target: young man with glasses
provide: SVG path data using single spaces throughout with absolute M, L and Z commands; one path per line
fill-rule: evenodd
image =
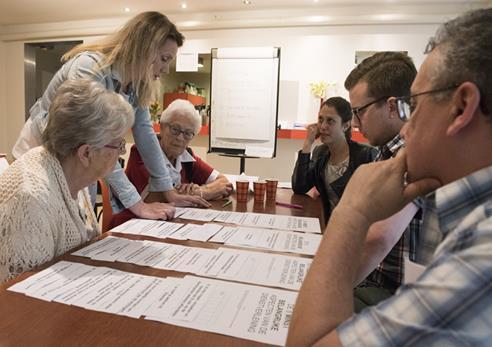
M 379 148 L 379 153 L 375 161 L 385 160 L 395 156 L 405 143 L 399 133 L 404 124 L 404 120 L 399 117 L 395 97 L 409 94 L 410 88 L 416 74 L 416 69 L 410 57 L 403 53 L 397 52 L 380 52 L 366 59 L 351 71 L 345 82 L 345 86 L 349 93 L 353 115 L 353 125 L 358 128 L 371 144 Z M 373 305 L 393 295 L 398 288 L 403 282 L 405 274 L 405 259 L 415 261 L 416 243 L 421 225 L 420 201 L 416 200 L 394 216 L 371 227 L 368 233 L 367 244 L 360 272 L 355 281 L 354 297 L 355 311 L 358 312 L 367 306 Z
M 407 146 L 394 158 L 361 166 L 352 177 L 340 202 L 334 212 L 298 297 L 291 323 L 287 345 L 296 346 L 488 346 L 492 340 L 492 208 L 492 113 L 492 25 L 492 8 L 469 12 L 444 24 L 440 27 L 408 95 L 396 98 L 399 118 L 407 120 L 401 132 Z M 425 210 L 421 237 L 425 242 L 438 244 L 430 263 L 415 282 L 401 287 L 395 295 L 374 307 L 369 307 L 359 314 L 353 315 L 352 284 L 358 273 L 368 229 L 370 225 L 399 211 L 418 196 L 424 196 Z

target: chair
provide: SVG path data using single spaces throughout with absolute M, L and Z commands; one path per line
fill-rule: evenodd
M 99 179 L 98 184 L 101 190 L 102 200 L 102 232 L 105 232 L 109 230 L 109 225 L 110 225 L 113 214 L 111 203 L 109 188 L 103 179 Z
M 97 217 L 97 221 L 99 222 L 102 213 L 103 222 L 102 220 L 102 232 L 108 231 L 113 215 L 112 210 L 111 197 L 109 188 L 104 180 L 105 179 L 99 179 L 97 183 L 97 195 L 101 195 L 102 199 L 102 203 L 97 198 L 94 208 L 94 212 Z M 119 156 L 118 160 L 122 168 L 125 166 L 125 159 Z M 98 212 L 99 207 L 103 207 L 99 213 Z

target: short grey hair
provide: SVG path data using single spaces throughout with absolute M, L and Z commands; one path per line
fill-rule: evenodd
M 194 133 L 196 134 L 200 131 L 201 127 L 201 118 L 198 112 L 192 103 L 186 100 L 180 99 L 176 99 L 168 105 L 168 106 L 163 112 L 160 121 L 161 129 L 164 124 L 168 123 L 175 117 L 187 117 L 191 121 L 194 126 Z
M 442 55 L 442 63 L 437 67 L 432 80 L 433 89 L 443 88 L 468 81 L 473 83 L 479 88 L 481 96 L 480 107 L 485 114 L 490 114 L 492 109 L 492 8 L 470 11 L 441 25 L 433 38 L 429 40 L 425 54 L 437 47 Z M 436 99 L 443 98 L 443 93 L 434 95 Z
M 124 136 L 134 121 L 134 112 L 132 108 L 124 98 L 113 91 L 108 90 L 100 83 L 89 80 L 80 79 L 78 80 L 67 80 L 58 88 L 49 109 L 47 126 L 42 135 L 42 143 L 47 150 L 61 160 L 75 153 L 81 145 L 86 144 L 101 148 L 115 139 Z

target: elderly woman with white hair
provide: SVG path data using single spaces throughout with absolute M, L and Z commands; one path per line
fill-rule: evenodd
M 42 146 L 33 148 L 18 159 L 0 176 L 0 282 L 7 280 L 44 263 L 91 239 L 100 233 L 87 190 L 87 186 L 111 172 L 118 158 L 125 150 L 124 136 L 134 122 L 134 113 L 131 107 L 120 95 L 106 89 L 99 83 L 86 80 L 68 80 L 59 87 L 49 110 L 50 117 L 42 136 Z
M 201 118 L 191 102 L 185 100 L 177 99 L 170 104 L 163 113 L 160 120 L 161 131 L 159 140 L 164 156 L 165 163 L 176 191 L 182 194 L 198 195 L 207 200 L 219 199 L 231 195 L 232 185 L 225 176 L 213 168 L 196 155 L 188 145 L 201 128 Z M 137 149 L 134 145 L 130 154 L 126 171 L 128 178 L 140 193 L 146 202 L 157 201 L 162 198 L 157 194 L 148 192 L 147 188 L 149 180 L 149 174 Z M 112 228 L 135 216 L 130 211 L 126 210 L 118 214 L 114 215 L 111 224 Z

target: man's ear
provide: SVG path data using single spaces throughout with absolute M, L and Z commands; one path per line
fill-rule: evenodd
M 391 97 L 387 99 L 386 103 L 388 104 L 389 110 L 389 118 L 391 119 L 395 118 L 399 119 L 397 107 L 396 103 L 396 99 L 395 97 Z
M 87 144 L 82 144 L 84 145 L 79 146 L 76 151 L 76 155 L 79 160 L 83 166 L 85 168 L 89 167 L 89 166 L 91 159 L 91 152 L 90 150 L 91 146 Z
M 451 109 L 453 119 L 447 129 L 446 134 L 449 136 L 454 136 L 467 126 L 473 119 L 479 109 L 480 97 L 480 92 L 478 88 L 474 83 L 469 82 L 465 82 L 457 88 L 452 99 L 452 111 Z

